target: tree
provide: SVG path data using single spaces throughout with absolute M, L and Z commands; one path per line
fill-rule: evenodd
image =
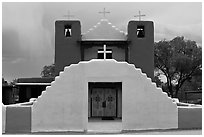
M 18 80 L 16 78 L 14 79 L 8 84 L 14 86 L 14 84 L 15 86 Z
M 2 76 L 2 86 L 7 86 L 8 84 L 8 83 Z
M 202 88 L 202 72 L 203 71 L 199 70 L 195 72 L 194 76 L 192 76 L 192 78 L 184 82 L 183 87 L 182 85 L 181 90 L 186 91 L 200 91 Z
M 157 87 L 162 87 L 163 83 L 164 84 L 161 79 L 160 76 L 159 72 L 155 72 L 154 77 L 154 82 L 156 83 Z
M 55 70 L 55 64 L 51 64 L 53 65 L 45 66 L 44 66 L 42 71 L 41 74 L 42 77 L 55 77 L 55 72 L 54 74 Z
M 155 84 L 156 82 L 157 87 L 161 87 L 162 86 L 162 82 L 159 78 L 158 76 L 154 76 Z
M 165 74 L 167 81 L 167 85 L 168 91 L 171 97 L 177 97 L 179 89 L 180 89 L 186 80 L 190 80 L 195 74 L 198 70 L 201 70 L 202 64 L 202 51 L 201 47 L 198 47 L 195 41 L 188 40 L 184 40 L 184 37 L 177 37 L 172 40 L 168 41 L 165 40 L 155 43 L 155 52 L 154 54 L 155 68 L 161 71 L 164 76 Z

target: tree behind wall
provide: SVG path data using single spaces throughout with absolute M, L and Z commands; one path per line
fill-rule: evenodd
M 54 74 L 55 70 L 55 64 L 51 64 L 53 65 L 44 66 L 42 71 L 41 74 L 42 77 L 55 77 L 55 72 Z
M 181 88 L 185 81 L 190 80 L 196 73 L 199 69 L 201 72 L 202 62 L 202 51 L 201 47 L 198 47 L 195 41 L 188 40 L 184 40 L 184 37 L 177 37 L 172 40 L 168 41 L 165 40 L 155 43 L 155 55 L 154 59 L 155 63 L 155 68 L 159 70 L 161 70 L 162 74 L 166 76 L 167 80 L 167 93 L 172 97 L 177 97 L 179 89 Z
M 2 86 L 7 86 L 8 84 L 8 83 L 2 76 Z

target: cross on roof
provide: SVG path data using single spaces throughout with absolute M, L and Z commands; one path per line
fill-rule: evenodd
M 104 7 L 103 12 L 99 12 L 99 14 L 103 14 L 103 15 L 105 19 L 105 14 L 110 13 L 110 12 L 105 10 L 105 9 Z
M 142 16 L 140 11 L 139 10 L 139 15 L 135 15 L 134 17 L 139 17 L 139 21 L 141 21 L 141 17 L 143 16 L 147 16 L 143 14 Z
M 104 55 L 104 60 L 106 60 L 106 53 L 112 53 L 112 51 L 106 51 L 106 45 L 104 43 L 103 50 L 104 51 L 98 51 L 98 53 L 103 53 Z
M 70 17 L 74 17 L 74 15 L 71 15 L 69 9 L 66 16 L 65 14 L 64 17 L 68 17 L 66 18 L 70 19 Z

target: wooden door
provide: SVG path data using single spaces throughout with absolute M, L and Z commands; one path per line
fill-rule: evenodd
M 104 115 L 102 116 L 109 117 L 115 117 L 116 115 L 116 89 L 112 88 L 106 88 L 104 92 L 104 100 L 106 103 L 106 107 L 104 109 Z
M 102 117 L 103 115 L 103 110 L 102 103 L 104 99 L 103 88 L 93 88 L 92 91 L 92 116 L 95 117 Z
M 92 91 L 92 116 L 95 117 L 115 117 L 116 115 L 116 89 L 112 88 L 93 88 Z

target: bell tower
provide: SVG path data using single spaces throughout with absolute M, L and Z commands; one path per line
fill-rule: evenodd
M 128 24 L 128 41 L 130 41 L 129 48 L 129 63 L 135 64 L 136 67 L 141 68 L 143 72 L 147 74 L 147 76 L 151 78 L 153 81 L 154 77 L 154 26 L 152 21 L 142 21 L 138 20 L 140 21 L 130 21 Z
M 81 41 L 81 28 L 80 21 L 76 20 L 61 20 L 55 22 L 55 74 L 56 76 L 60 74 L 58 73 L 63 70 L 65 66 L 69 66 L 69 65 L 77 63 L 80 61 L 81 61 L 81 56 L 80 45 L 78 41 Z

